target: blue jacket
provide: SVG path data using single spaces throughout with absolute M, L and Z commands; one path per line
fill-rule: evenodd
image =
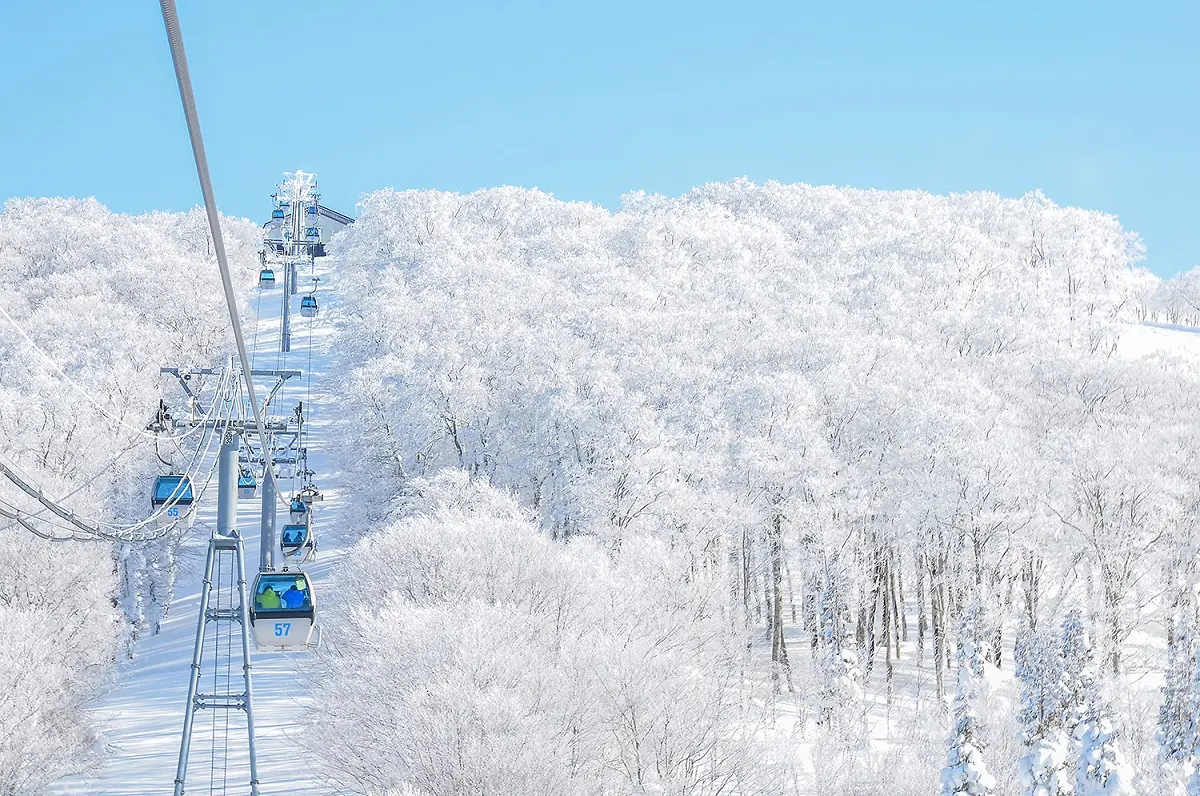
M 305 592 L 298 589 L 293 584 L 282 596 L 286 608 L 293 609 L 303 608 L 306 597 Z

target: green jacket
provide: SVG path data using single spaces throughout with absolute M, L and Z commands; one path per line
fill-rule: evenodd
M 257 601 L 259 609 L 277 609 L 281 607 L 281 602 L 278 594 L 273 588 L 268 588 L 257 596 Z

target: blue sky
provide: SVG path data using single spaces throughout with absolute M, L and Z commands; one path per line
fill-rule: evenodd
M 945 192 L 983 189 L 1014 197 L 1039 187 L 1058 203 L 1110 211 L 1145 238 L 1150 268 L 1167 275 L 1200 263 L 1197 238 L 1200 120 L 1199 2 L 920 2 L 766 3 L 702 2 L 511 3 L 295 2 L 180 0 L 180 12 L 218 198 L 224 211 L 263 219 L 280 172 L 300 168 L 318 173 L 325 203 L 351 214 L 359 194 L 381 187 L 469 190 L 502 184 L 524 185 L 612 207 L 630 189 L 679 194 L 695 184 L 734 177 Z M 21 3 L 5 9 L 0 86 L 0 196 L 91 195 L 122 212 L 192 207 L 199 197 L 158 5 L 142 2 Z

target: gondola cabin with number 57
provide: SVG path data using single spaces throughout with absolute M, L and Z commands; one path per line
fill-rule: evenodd
M 289 572 L 262 572 L 256 577 L 251 597 L 250 621 L 257 646 L 261 649 L 282 650 L 304 650 L 309 646 L 315 625 L 316 613 L 315 597 L 310 579 L 303 571 Z

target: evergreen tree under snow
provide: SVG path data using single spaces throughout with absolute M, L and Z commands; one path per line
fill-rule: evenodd
M 1082 746 L 1076 780 L 1076 796 L 1132 796 L 1137 792 L 1133 786 L 1133 769 L 1126 762 L 1116 742 L 1115 734 L 1106 707 L 1101 706 L 1095 709 L 1085 725 L 1081 735 Z
M 1069 742 L 1063 726 L 1065 705 L 1068 694 L 1063 677 L 1063 662 L 1053 638 L 1030 631 L 1019 639 L 1016 648 L 1016 675 L 1022 684 L 1022 703 L 1016 717 L 1023 728 L 1022 737 L 1028 750 L 1019 763 L 1024 792 L 1028 796 L 1064 796 L 1072 791 L 1070 776 L 1067 770 Z
M 1110 716 L 1110 709 L 1100 693 L 1100 685 L 1094 672 L 1094 651 L 1080 612 L 1073 609 L 1063 621 L 1060 653 L 1064 673 L 1063 684 L 1066 691 L 1065 714 L 1068 729 L 1078 753 L 1075 790 L 1076 796 L 1133 796 L 1136 792 L 1133 786 L 1133 770 L 1126 762 L 1119 748 Z
M 858 659 L 839 609 L 836 576 L 827 571 L 818 606 L 820 632 L 823 651 L 821 659 L 821 684 L 818 695 L 817 716 L 818 723 L 827 726 L 833 725 L 839 716 L 849 716 L 861 709 L 863 694 Z
M 1093 648 L 1079 609 L 1074 609 L 1067 614 L 1062 623 L 1059 654 L 1061 658 L 1063 688 L 1065 692 L 1063 700 L 1063 725 L 1075 751 L 1079 750 L 1089 711 L 1089 705 L 1095 697 L 1096 685 Z
M 982 727 L 975 711 L 975 702 L 978 696 L 980 681 L 983 675 L 985 657 L 978 633 L 979 609 L 973 608 L 965 612 L 961 627 L 957 654 L 958 682 L 954 705 L 955 723 L 949 737 L 949 749 L 941 777 L 941 796 L 991 796 L 996 784 L 983 759 Z
M 1196 678 L 1197 674 L 1194 641 L 1194 629 L 1189 606 L 1172 618 L 1172 630 L 1167 651 L 1168 662 L 1164 676 L 1163 699 L 1159 709 L 1156 734 L 1161 759 L 1170 764 L 1188 764 L 1193 754 L 1197 739 L 1195 723 Z
M 1200 718 L 1200 660 L 1193 654 L 1194 664 L 1192 678 L 1185 693 L 1178 697 L 1183 704 L 1179 719 L 1177 742 L 1187 750 L 1181 757 L 1191 772 L 1187 782 L 1187 796 L 1200 796 L 1200 727 L 1197 722 Z

